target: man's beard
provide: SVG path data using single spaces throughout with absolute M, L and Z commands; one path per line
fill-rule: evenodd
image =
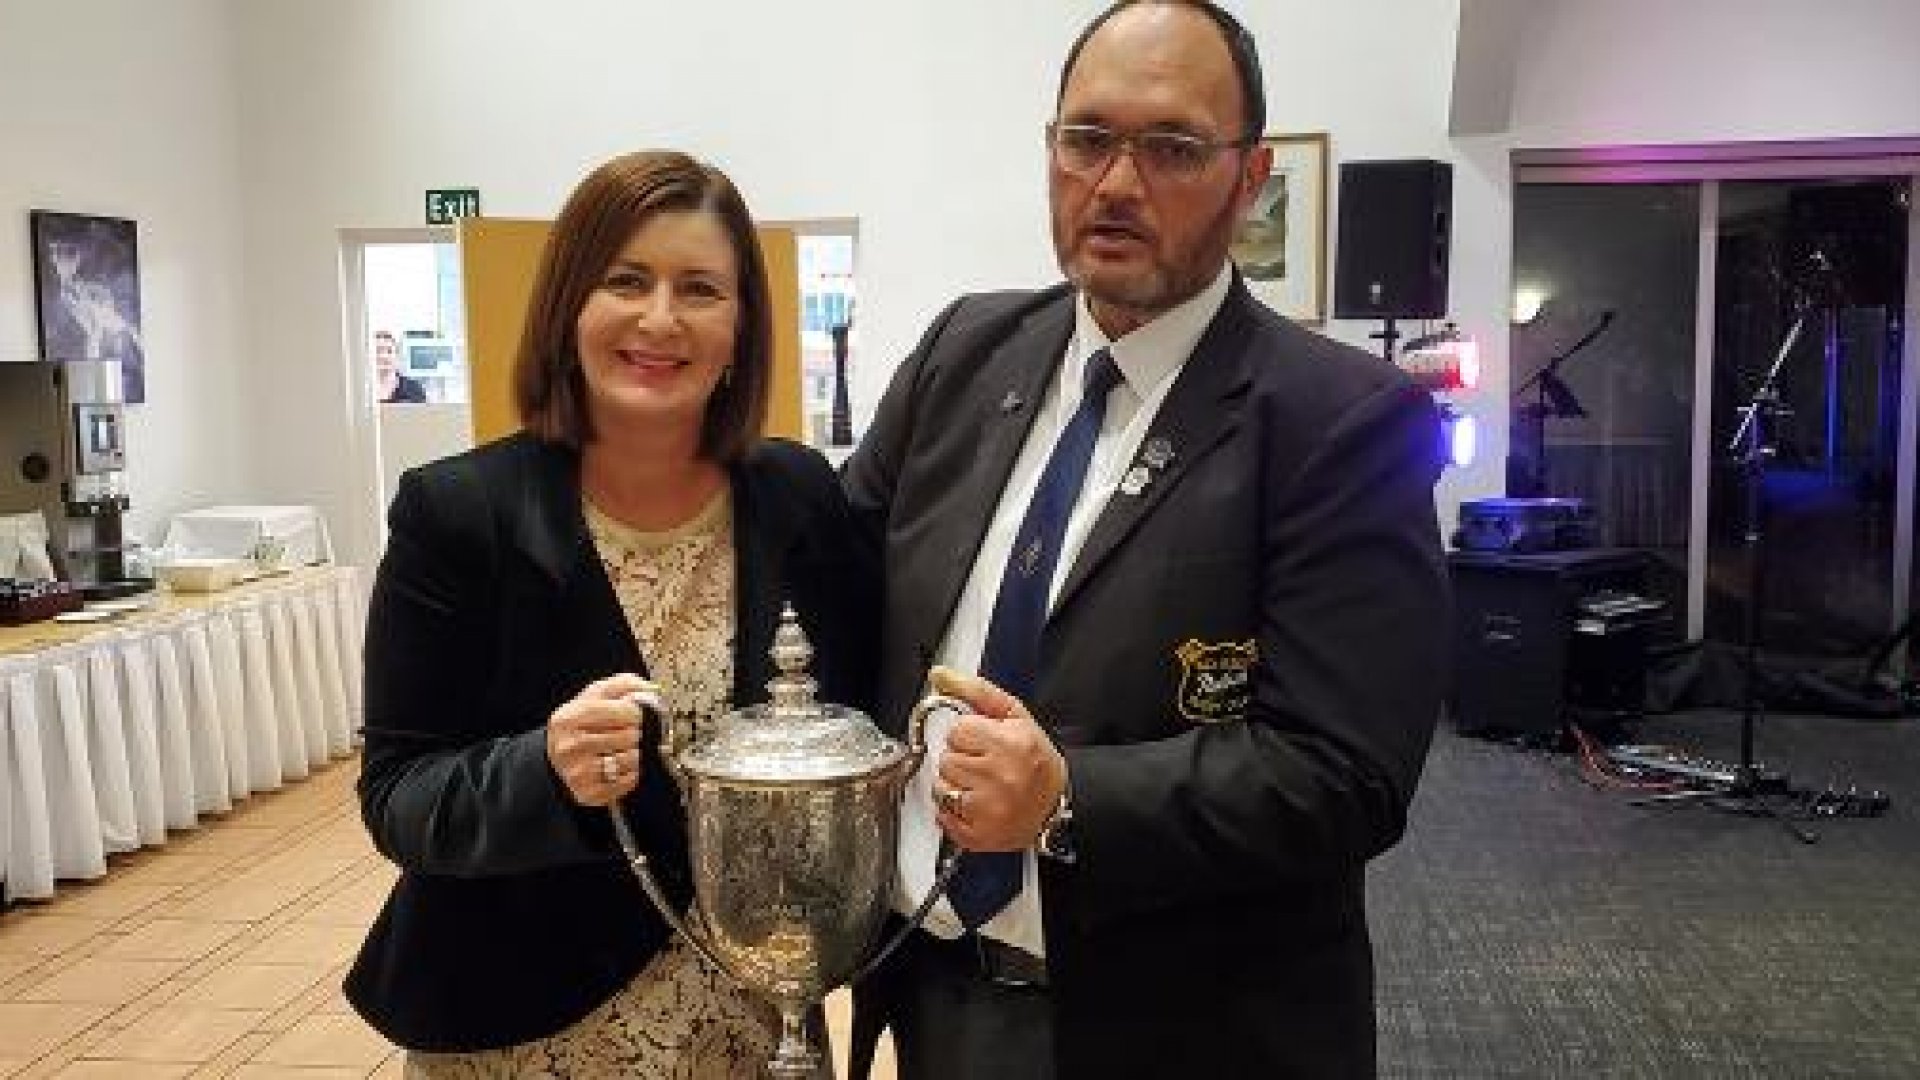
M 1093 302 L 1130 313 L 1144 323 L 1193 297 L 1212 283 L 1228 253 L 1240 220 L 1236 200 L 1228 198 L 1200 236 L 1171 262 L 1153 258 L 1145 272 L 1124 274 L 1100 281 L 1101 275 L 1078 272 L 1071 259 L 1060 258 L 1062 273 Z

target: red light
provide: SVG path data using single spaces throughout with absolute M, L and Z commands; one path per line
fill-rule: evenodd
M 1455 344 L 1459 357 L 1459 379 L 1461 388 L 1471 390 L 1477 386 L 1481 376 L 1481 363 L 1477 342 L 1470 339 L 1464 339 Z
M 1402 353 L 1398 364 L 1423 388 L 1436 393 L 1473 389 L 1478 384 L 1481 374 L 1481 366 L 1477 342 L 1463 338 L 1437 343 Z

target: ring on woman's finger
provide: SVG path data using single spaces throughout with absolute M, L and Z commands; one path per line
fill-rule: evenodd
M 937 800 L 941 808 L 955 817 L 960 817 L 966 793 L 963 789 L 953 788 L 942 788 L 937 790 Z
M 621 770 L 617 757 L 613 754 L 604 754 L 599 757 L 601 775 L 604 781 L 610 784 L 619 782 Z

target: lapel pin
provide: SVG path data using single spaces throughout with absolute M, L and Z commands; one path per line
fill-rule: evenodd
M 1141 459 L 1148 468 L 1156 470 L 1163 469 L 1173 461 L 1175 453 L 1170 441 L 1163 437 L 1155 436 L 1146 442 Z
M 1151 480 L 1151 473 L 1143 466 L 1133 466 L 1125 475 L 1120 484 L 1120 489 L 1126 496 L 1139 496 L 1145 489 Z
M 1009 389 L 998 406 L 1003 413 L 1010 413 L 1016 411 L 1022 407 L 1024 400 L 1018 392 Z

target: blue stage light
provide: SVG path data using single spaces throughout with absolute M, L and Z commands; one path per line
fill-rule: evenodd
M 1449 403 L 1438 403 L 1440 419 L 1440 444 L 1437 448 L 1437 455 L 1443 464 L 1459 468 L 1469 467 L 1476 457 L 1478 445 L 1477 419 Z

